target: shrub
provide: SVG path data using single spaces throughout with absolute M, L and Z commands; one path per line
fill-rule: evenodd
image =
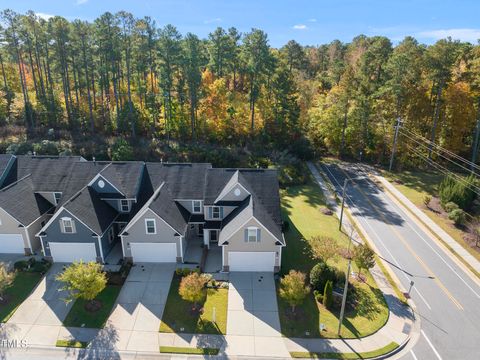
M 194 308 L 197 308 L 197 303 L 203 301 L 206 295 L 205 286 L 208 281 L 208 279 L 197 273 L 192 273 L 183 277 L 180 283 L 179 289 L 179 293 L 183 300 L 193 303 Z
M 430 203 L 432 199 L 433 198 L 429 195 L 425 195 L 423 199 L 423 202 L 426 207 L 429 208 Z
M 314 296 L 315 300 L 319 303 L 323 303 L 323 295 L 320 291 L 316 290 L 314 290 Z
M 312 269 L 310 273 L 310 283 L 313 289 L 320 290 L 318 291 L 323 291 L 324 288 L 327 281 L 335 281 L 335 273 L 333 269 L 323 262 L 318 262 Z
M 22 271 L 26 270 L 29 264 L 28 263 L 26 260 L 21 260 L 14 263 L 14 269 L 20 271 Z
M 120 138 L 115 141 L 115 142 L 112 146 L 111 153 L 111 157 L 113 161 L 123 161 L 134 160 L 133 147 L 124 139 Z
M 459 207 L 456 203 L 452 202 L 448 202 L 443 206 L 444 210 L 448 213 L 452 212 L 454 210 L 459 209 Z
M 325 285 L 323 297 L 323 304 L 327 309 L 331 309 L 333 304 L 333 285 L 332 281 L 327 281 Z
M 359 269 L 359 276 L 360 278 L 362 269 L 367 270 L 371 268 L 375 265 L 375 255 L 372 249 L 368 245 L 364 244 L 359 244 L 361 245 L 356 246 L 354 250 L 354 260 Z
M 48 140 L 43 140 L 39 143 L 35 143 L 33 144 L 33 148 L 36 153 L 40 155 L 57 155 L 59 154 L 59 150 L 58 145 L 56 142 Z
M 461 181 L 451 176 L 448 176 L 443 179 L 439 186 L 439 194 L 442 206 L 447 203 L 452 202 L 456 203 L 461 208 L 465 210 L 469 207 L 475 198 L 475 194 L 472 189 L 476 184 L 476 179 L 472 174 Z
M 338 269 L 336 269 L 334 270 L 335 274 L 335 283 L 343 287 L 345 283 L 346 277 L 345 271 Z
M 282 223 L 282 231 L 284 232 L 288 232 L 289 230 L 290 224 L 288 220 L 284 220 Z
M 464 211 L 460 209 L 454 209 L 453 211 L 449 212 L 448 217 L 450 220 L 454 221 L 455 225 L 459 226 L 464 224 L 466 220 L 466 215 Z

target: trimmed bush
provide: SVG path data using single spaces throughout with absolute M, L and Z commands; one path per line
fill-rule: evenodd
M 456 178 L 449 176 L 445 177 L 439 186 L 439 194 L 442 206 L 446 206 L 447 203 L 452 202 L 456 203 L 461 209 L 466 210 L 469 208 L 475 198 L 475 194 L 471 187 L 476 186 L 476 179 L 472 174 L 461 181 Z
M 323 262 L 318 262 L 312 269 L 310 273 L 310 283 L 313 289 L 315 290 L 323 291 L 327 281 L 335 281 L 335 272 L 333 269 Z
M 14 263 L 14 269 L 19 271 L 23 271 L 26 270 L 29 264 L 26 260 L 21 260 Z
M 460 209 L 455 209 L 448 214 L 448 218 L 453 221 L 454 221 L 455 225 L 459 226 L 464 224 L 466 220 L 466 215 L 464 211 Z
M 449 202 L 443 206 L 444 210 L 448 213 L 453 212 L 451 211 L 455 210 L 459 209 L 459 207 L 456 203 L 452 202 Z
M 327 309 L 331 309 L 333 304 L 333 285 L 332 281 L 327 281 L 325 285 L 323 299 L 323 304 Z

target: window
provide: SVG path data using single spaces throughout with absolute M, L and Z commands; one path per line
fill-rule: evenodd
M 108 235 L 108 239 L 110 244 L 114 241 L 115 237 L 114 228 L 112 227 L 114 226 L 110 227 Z
M 212 218 L 215 219 L 220 219 L 220 208 L 218 207 L 212 207 Z
M 201 210 L 201 205 L 202 205 L 201 201 L 197 200 L 193 200 L 192 209 L 193 207 L 193 213 L 199 213 L 203 212 Z
M 70 218 L 63 218 L 60 220 L 62 233 L 75 233 L 75 226 L 74 221 Z
M 120 201 L 120 208 L 122 212 L 129 212 L 130 210 L 130 202 L 128 200 L 122 199 Z
M 146 231 L 147 234 L 156 234 L 156 224 L 155 219 L 145 219 Z
M 59 202 L 62 194 L 59 192 L 54 192 L 55 205 L 58 205 Z
M 258 242 L 258 229 L 254 227 L 252 227 L 247 229 L 247 238 L 248 242 Z

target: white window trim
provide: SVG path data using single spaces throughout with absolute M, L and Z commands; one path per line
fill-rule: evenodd
M 129 205 L 131 205 L 129 201 L 125 199 L 120 199 L 119 202 L 119 206 L 121 211 L 125 213 L 128 212 L 130 212 L 131 208 L 131 206 Z M 124 210 L 123 202 L 126 201 L 127 205 L 127 210 Z
M 212 219 L 218 219 L 222 218 L 220 216 L 220 207 L 218 206 L 212 206 Z M 219 210 L 218 211 L 218 215 L 216 218 L 215 213 L 215 209 Z
M 259 242 L 258 239 L 258 228 L 256 227 L 248 227 L 247 230 L 248 231 L 247 236 L 248 243 L 255 243 Z M 255 240 L 253 241 L 250 240 L 251 236 L 253 238 L 254 236 Z M 251 235 L 251 232 L 254 232 L 254 235 Z
M 72 234 L 76 233 L 75 225 L 73 219 L 68 217 L 62 217 L 60 220 L 61 228 L 61 232 L 65 234 Z M 68 222 L 69 222 L 69 226 L 67 227 L 71 228 L 71 231 L 66 231 L 66 226 L 64 225 Z
M 203 213 L 202 212 L 202 201 L 200 200 L 192 200 L 192 213 L 197 214 Z M 198 204 L 198 211 L 195 211 L 195 204 Z
M 156 227 L 156 220 L 153 218 L 146 218 L 145 221 L 145 230 L 147 235 L 153 235 L 157 234 Z M 153 234 L 152 232 L 148 232 L 148 227 L 147 225 L 149 221 L 153 221 L 153 226 L 154 230 Z

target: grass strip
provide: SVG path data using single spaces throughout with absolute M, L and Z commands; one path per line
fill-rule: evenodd
M 373 358 L 390 353 L 399 347 L 398 343 L 393 342 L 379 349 L 372 351 L 356 353 L 346 353 L 324 352 L 290 352 L 291 358 L 300 358 L 323 359 L 340 359 L 344 360 L 361 359 L 368 359 Z
M 182 347 L 160 346 L 160 353 L 182 354 L 206 355 L 218 355 L 220 349 L 216 348 L 198 348 Z
M 65 339 L 61 340 L 57 340 L 56 345 L 58 347 L 62 347 L 81 348 L 85 348 L 88 346 L 88 342 L 84 342 L 73 340 L 68 340 Z

